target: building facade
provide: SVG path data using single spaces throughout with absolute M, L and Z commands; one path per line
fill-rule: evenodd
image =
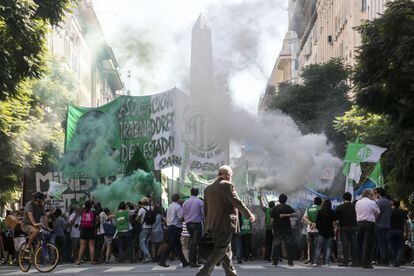
M 285 48 L 285 42 L 269 79 L 265 93 L 258 109 L 265 110 L 270 98 L 276 93 L 281 83 L 286 82 L 291 82 L 296 83 L 300 82 L 300 71 L 305 67 L 311 64 L 328 62 L 331 58 L 340 58 L 346 65 L 354 66 L 356 61 L 356 54 L 357 48 L 361 43 L 361 38 L 357 28 L 365 21 L 374 19 L 384 12 L 385 4 L 391 0 L 289 0 L 289 21 L 288 34 L 289 47 Z M 289 55 L 290 66 L 284 66 L 285 70 L 280 70 L 281 66 L 281 60 L 285 59 L 287 51 L 289 51 Z M 290 72 L 286 76 L 286 68 L 290 67 Z
M 393 1 L 391 0 L 366 0 L 367 3 L 366 3 L 368 11 L 368 18 L 369 20 L 373 20 L 383 14 L 386 8 L 386 5 L 387 3 Z
M 76 76 L 77 84 L 77 90 L 74 98 L 79 105 L 89 107 L 96 107 L 107 103 L 113 99 L 119 94 L 122 94 L 123 84 L 120 77 L 118 69 L 118 63 L 112 50 L 105 40 L 101 27 L 94 10 L 93 5 L 91 0 L 85 0 L 81 1 L 77 1 L 73 11 L 59 27 L 54 27 L 49 36 L 48 43 L 49 50 L 53 55 L 63 59 L 68 67 Z

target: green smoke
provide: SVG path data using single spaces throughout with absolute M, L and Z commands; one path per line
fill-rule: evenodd
M 110 185 L 101 184 L 97 186 L 95 190 L 91 193 L 98 201 L 102 203 L 102 206 L 107 207 L 112 211 L 116 210 L 121 201 L 136 203 L 143 197 L 150 195 L 156 200 L 160 198 L 161 192 L 161 184 L 157 182 L 152 172 L 150 173 L 140 170 L 136 170 L 131 175 L 122 177 L 122 178 L 117 180 Z

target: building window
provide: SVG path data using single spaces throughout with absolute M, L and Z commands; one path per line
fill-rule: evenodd
M 364 11 L 362 12 L 366 11 L 367 7 L 367 0 L 361 0 L 361 11 Z

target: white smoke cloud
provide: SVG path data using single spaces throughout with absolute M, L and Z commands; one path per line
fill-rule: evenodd
M 129 85 L 136 95 L 154 93 L 176 86 L 188 92 L 191 29 L 200 12 L 204 12 L 212 29 L 216 88 L 222 95 L 222 101 L 213 101 L 207 97 L 197 101 L 203 103 L 203 110 L 211 129 L 211 135 L 225 139 L 229 138 L 241 143 L 250 143 L 261 147 L 267 153 L 262 158 L 260 166 L 268 176 L 258 180 L 257 188 L 290 192 L 298 190 L 310 181 L 319 179 L 326 167 L 333 167 L 338 171 L 342 162 L 331 154 L 332 150 L 323 134 L 302 135 L 292 119 L 280 113 L 268 114 L 258 119 L 256 115 L 259 97 L 263 92 L 282 43 L 287 27 L 287 1 L 250 0 L 240 1 L 163 1 L 157 0 L 137 5 L 135 1 L 127 0 L 120 0 L 114 8 L 119 13 L 117 23 L 112 19 L 112 24 L 106 28 L 113 36 L 107 39 L 115 45 L 115 52 L 120 59 L 124 72 L 132 69 L 132 80 Z M 147 59 L 142 59 L 142 48 L 124 47 L 136 41 L 154 47 L 149 51 L 155 54 Z M 97 10 L 105 8 L 106 0 L 96 0 Z M 111 23 L 102 21 L 104 27 Z
M 150 1 L 118 0 L 116 6 L 112 0 L 94 0 L 95 8 L 108 41 L 113 47 L 116 55 L 120 61 L 123 80 L 134 95 L 152 94 L 160 91 L 164 91 L 176 86 L 187 92 L 190 66 L 191 30 L 200 12 L 205 14 L 212 29 L 215 70 L 217 76 L 225 72 L 226 82 L 231 83 L 231 93 L 236 103 L 254 114 L 257 110 L 257 106 L 260 96 L 263 92 L 277 56 L 282 44 L 282 40 L 287 28 L 287 0 L 270 1 L 266 0 L 229 0 L 225 1 L 213 0 L 190 1 L 174 0 L 168 1 L 156 0 Z M 142 59 L 142 55 L 148 52 L 148 45 L 152 46 L 152 57 Z M 131 44 L 138 41 L 145 47 L 140 48 L 130 48 Z M 249 82 L 244 81 L 246 75 L 250 75 Z M 131 70 L 131 81 L 126 77 Z

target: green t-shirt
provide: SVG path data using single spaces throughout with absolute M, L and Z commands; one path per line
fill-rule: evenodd
M 118 211 L 116 214 L 116 225 L 118 232 L 122 232 L 130 230 L 129 229 L 129 211 L 127 210 L 121 210 L 123 211 Z
M 253 233 L 252 232 L 252 225 L 249 219 L 247 219 L 243 216 L 242 215 L 242 220 L 241 231 L 240 231 L 242 235 L 249 234 Z
M 312 205 L 311 207 L 307 209 L 307 214 L 308 218 L 312 223 L 316 223 L 318 211 L 322 208 L 321 207 L 320 205 Z

